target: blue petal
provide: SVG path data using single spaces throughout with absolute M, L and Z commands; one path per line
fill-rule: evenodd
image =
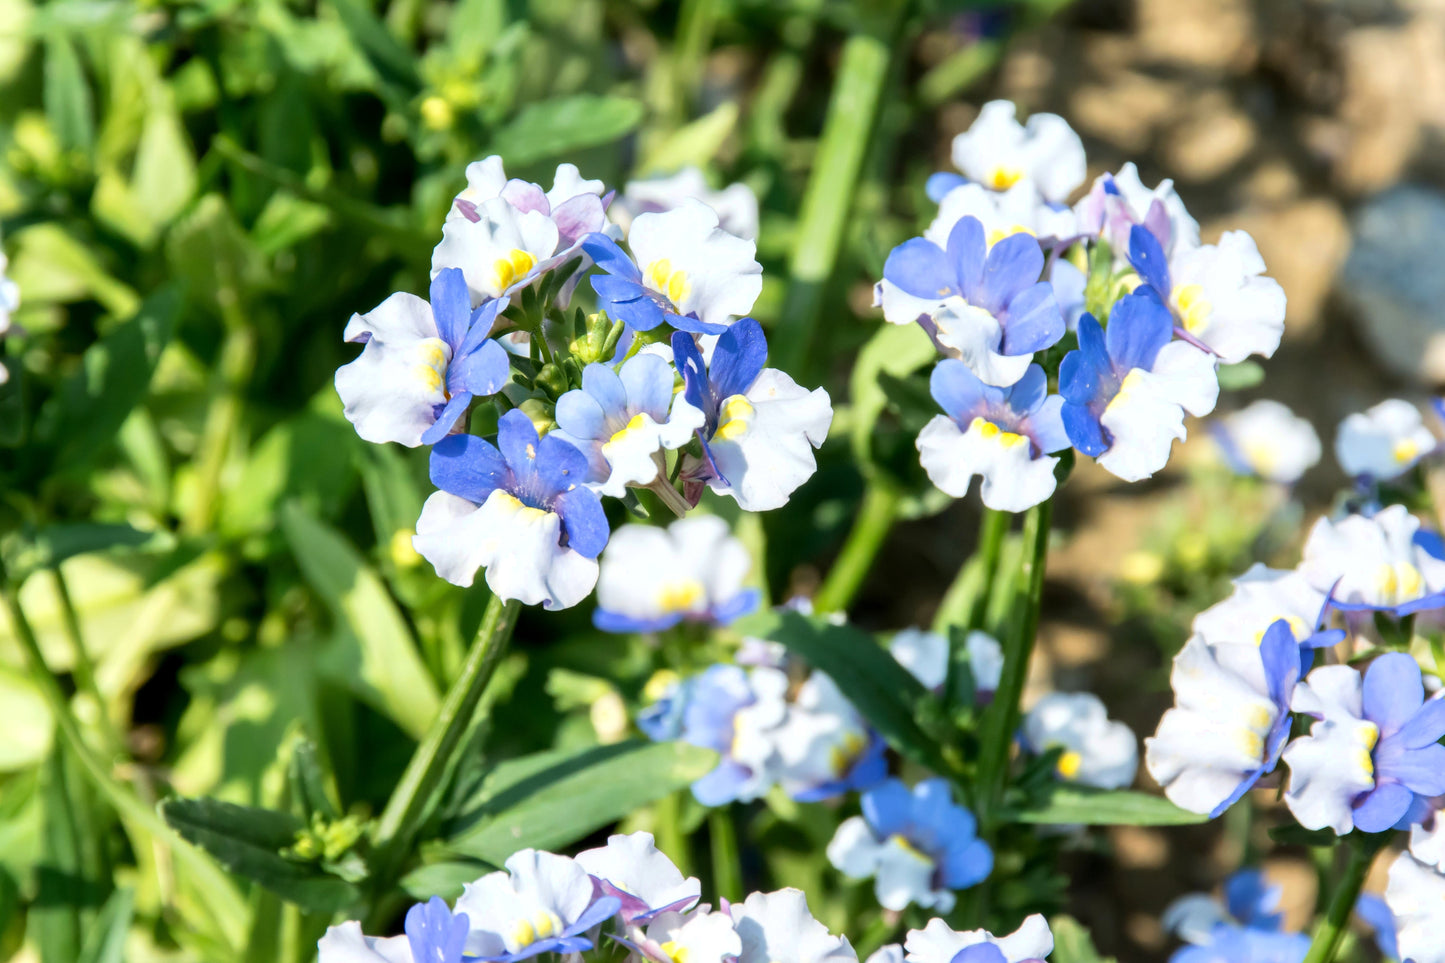
M 1006 401 L 1009 408 L 1020 415 L 1028 414 L 1042 405 L 1047 395 L 1048 383 L 1047 375 L 1039 364 L 1030 364 L 1022 376 L 1012 387 L 1005 389 Z
M 509 305 L 509 297 L 499 297 L 487 301 L 477 307 L 470 315 L 469 326 L 460 346 L 455 349 L 453 357 L 460 357 L 475 351 L 489 338 L 497 316 L 502 311 Z
M 570 548 L 586 558 L 596 558 L 607 544 L 610 532 L 609 525 L 598 495 L 587 487 L 580 485 L 572 490 L 563 492 L 554 499 L 553 508 L 563 519 Z
M 729 325 L 720 323 L 713 323 L 705 322 L 692 315 L 682 315 L 671 312 L 664 312 L 665 320 L 673 327 L 678 330 L 698 334 L 719 335 L 728 330 Z
M 1029 233 L 1016 233 L 998 241 L 989 252 L 983 270 L 981 287 L 977 295 L 966 294 L 970 302 L 996 315 L 1001 314 L 1016 296 L 1040 282 L 1044 261 L 1042 250 L 1036 238 Z M 1052 302 L 1052 286 L 1043 281 L 1042 286 L 1046 288 Z
M 432 280 L 430 287 L 430 304 L 440 336 L 455 353 L 468 331 L 468 323 L 471 312 L 470 294 L 462 271 L 457 268 L 443 268 Z
M 1244 869 L 1233 874 L 1224 882 L 1225 905 L 1230 916 L 1237 921 L 1256 929 L 1279 930 L 1283 916 L 1272 911 L 1279 901 L 1281 891 L 1279 887 L 1269 885 L 1263 873 L 1255 869 Z
M 1413 801 L 1413 792 L 1400 783 L 1377 784 L 1375 789 L 1366 793 L 1354 806 L 1353 819 L 1356 828 L 1364 832 L 1382 832 L 1394 826 L 1408 809 Z
M 992 943 L 976 943 L 960 950 L 951 958 L 950 963 L 1008 963 L 1007 959 L 998 946 Z
M 1209 814 L 1209 819 L 1216 819 L 1250 790 L 1266 772 L 1274 768 L 1272 763 L 1269 767 L 1262 767 L 1246 774 L 1233 792 L 1214 808 Z
M 1445 698 L 1433 698 L 1420 707 L 1407 722 L 1403 724 L 1395 735 L 1408 749 L 1417 749 L 1426 747 L 1439 741 L 1445 734 Z
M 1298 677 L 1300 665 L 1299 648 L 1288 622 L 1280 618 L 1268 627 L 1261 638 L 1260 651 L 1266 678 L 1272 700 L 1282 709 L 1286 708 Z
M 943 886 L 949 889 L 964 889 L 982 882 L 992 871 L 994 860 L 991 848 L 983 841 L 975 838 L 958 847 L 949 849 L 939 870 L 942 876 Z
M 939 299 L 960 293 L 956 286 L 954 269 L 948 255 L 934 243 L 924 238 L 913 238 L 894 248 L 884 263 L 884 278 L 907 293 L 920 298 Z
M 558 428 L 577 439 L 607 440 L 611 434 L 608 428 L 605 416 L 600 404 L 592 395 L 581 389 L 574 389 L 563 394 L 558 400 L 554 415 Z
M 1399 955 L 1395 921 L 1393 915 L 1385 901 L 1379 896 L 1369 893 L 1360 895 L 1355 906 L 1355 914 L 1374 932 L 1377 945 L 1382 955 L 1389 959 L 1399 959 Z
M 537 431 L 529 417 L 519 409 L 512 409 L 501 416 L 498 423 L 497 446 L 520 487 L 531 484 L 537 473 L 536 463 L 538 440 Z
M 716 404 L 711 404 L 713 393 L 709 382 L 706 364 L 693 336 L 682 332 L 676 332 L 671 339 L 675 366 L 682 376 L 684 383 L 684 397 L 692 405 L 705 413 L 710 423 L 717 417 Z
M 1024 355 L 1045 349 L 1057 343 L 1066 332 L 1066 322 L 1056 300 L 1053 287 L 1047 282 L 1039 282 L 1016 296 L 1008 304 L 1003 320 L 1000 352 L 1006 355 Z
M 713 621 L 724 626 L 754 611 L 760 606 L 762 598 L 760 589 L 750 588 L 741 591 L 731 598 L 714 606 L 710 614 Z
M 724 759 L 716 768 L 693 783 L 691 789 L 696 800 L 704 806 L 713 807 L 724 805 L 736 799 L 746 784 L 752 777 L 752 771 L 731 760 Z
M 639 354 L 626 362 L 619 371 L 619 377 L 625 389 L 630 410 L 649 414 L 655 421 L 664 422 L 668 416 L 674 393 L 674 373 L 672 367 L 662 358 L 654 354 Z
M 1173 338 L 1173 317 L 1150 287 L 1141 287 L 1117 302 L 1111 311 L 1105 337 L 1108 353 L 1115 370 L 1121 374 L 1135 368 L 1151 370 L 1158 352 Z
M 614 896 L 605 896 L 598 899 L 569 926 L 563 932 L 562 936 L 572 936 L 590 929 L 594 926 L 600 925 L 617 914 L 621 907 L 621 900 Z
M 582 250 L 607 274 L 637 282 L 641 282 L 641 272 L 633 262 L 612 239 L 601 233 L 593 233 L 586 236 L 581 243 Z
M 592 619 L 595 627 L 602 631 L 615 634 L 628 634 L 658 632 L 679 624 L 683 618 L 682 613 L 677 612 L 646 619 L 633 617 L 599 608 L 594 610 Z M 638 725 L 646 732 L 643 715 L 638 716 Z
M 1378 774 L 1376 779 L 1393 778 L 1415 793 L 1426 796 L 1437 796 L 1445 794 L 1445 745 L 1429 744 L 1423 748 L 1404 751 L 1398 758 L 1386 762 L 1379 757 L 1383 754 L 1377 749 Z
M 612 419 L 620 419 L 624 424 L 628 419 L 628 393 L 621 379 L 613 369 L 605 365 L 593 363 L 586 366 L 582 373 L 582 390 L 596 400 L 607 418 Z
M 453 394 L 436 418 L 435 422 L 423 432 L 421 439 L 422 445 L 433 445 L 447 436 L 455 422 L 466 411 L 474 396 L 466 391 L 459 391 Z
M 1108 355 L 1103 329 L 1091 315 L 1086 314 L 1081 317 L 1077 330 L 1079 347 L 1065 356 L 1059 368 L 1059 391 L 1066 400 L 1075 405 L 1087 405 L 1102 400 L 1101 396 L 1106 387 L 1112 388 L 1112 368 Z
M 733 395 L 744 394 L 757 379 L 765 364 L 768 348 L 761 325 L 754 318 L 742 318 L 731 326 L 719 339 L 714 350 L 708 375 L 714 397 L 719 402 Z
M 636 331 L 646 331 L 654 329 L 668 320 L 668 314 L 656 301 L 649 297 L 644 297 L 630 302 L 611 304 L 609 312 L 614 319 L 621 320 L 630 328 Z
M 866 749 L 855 762 L 847 775 L 845 787 L 857 791 L 866 791 L 886 779 L 888 775 L 887 744 L 879 735 L 873 734 Z
M 1040 451 L 1046 454 L 1052 454 L 1070 447 L 1071 441 L 1063 420 L 1064 399 L 1058 395 L 1051 395 L 1045 399 L 1038 409 L 1028 416 L 1026 427 Z
M 510 487 L 511 474 L 501 452 L 482 438 L 472 435 L 450 435 L 440 440 L 432 449 L 429 464 L 430 479 L 437 488 L 479 504 L 484 502 L 494 489 Z
M 925 185 L 925 191 L 930 200 L 936 203 L 940 202 L 947 194 L 956 188 L 968 184 L 968 180 L 959 174 L 948 172 L 938 172 L 929 176 Z
M 448 372 L 448 388 L 453 392 L 466 391 L 477 397 L 484 397 L 497 393 L 508 383 L 510 376 L 510 356 L 498 341 L 487 340 L 474 350 L 453 361 Z
M 911 820 L 912 815 L 913 797 L 906 785 L 896 779 L 889 779 L 863 794 L 861 804 L 863 815 L 876 836 L 883 839 L 900 832 Z
M 554 433 L 550 433 L 536 444 L 536 456 L 533 460 L 540 485 L 538 494 L 546 498 L 560 495 L 581 486 L 588 477 L 589 465 L 586 455 L 573 444 Z
M 1382 655 L 1371 664 L 1364 675 L 1362 695 L 1363 715 L 1380 728 L 1382 737 L 1393 734 L 1403 727 L 1422 706 L 1424 699 L 1423 681 L 1418 663 L 1406 653 L 1395 652 Z
M 1445 560 L 1445 540 L 1440 533 L 1429 529 L 1420 528 L 1413 537 L 1413 544 L 1421 548 L 1428 554 L 1437 559 Z M 1441 404 L 1441 399 L 1435 399 L 1431 404 L 1436 405 Z M 1445 415 L 1440 416 L 1445 420 Z
M 1097 457 L 1109 449 L 1110 445 L 1100 420 L 1085 406 L 1065 402 L 1060 412 L 1066 436 L 1075 448 L 1081 452 L 1092 457 Z
M 593 275 L 590 279 L 590 283 L 601 301 L 617 305 L 631 303 L 648 296 L 648 290 L 638 281 L 609 275 Z
M 960 219 L 951 230 L 946 243 L 946 251 L 958 292 L 970 303 L 981 306 L 988 255 L 988 249 L 981 221 L 974 217 L 967 216 Z
M 1168 296 L 1171 291 L 1170 275 L 1167 258 L 1159 241 L 1146 227 L 1135 225 L 1131 228 L 1129 242 L 1129 260 L 1142 279 L 1162 296 Z
M 445 902 L 434 895 L 427 903 L 413 905 L 406 914 L 404 929 L 414 963 L 461 963 L 469 927 L 469 917 L 464 913 L 453 914 Z
M 996 390 L 990 391 L 963 361 L 956 359 L 944 359 L 937 364 L 930 375 L 930 392 L 946 414 L 965 429 L 974 416 L 983 414 L 990 401 L 1001 400 L 1002 393 Z

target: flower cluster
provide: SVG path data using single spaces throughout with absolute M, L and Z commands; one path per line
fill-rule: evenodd
M 320 963 L 512 963 L 529 958 L 618 959 L 604 941 L 626 950 L 628 963 L 857 963 L 857 955 L 847 938 L 833 934 L 810 913 L 805 893 L 795 889 L 753 893 L 738 903 L 723 901 L 717 909 L 701 901 L 701 882 L 684 876 L 647 833 L 611 836 L 605 846 L 569 857 L 527 848 L 508 858 L 505 868 L 468 884 L 452 906 L 436 896 L 406 912 L 403 935 L 384 938 L 366 936 L 354 920 L 329 928 L 318 944 Z M 981 930 L 957 932 L 936 918 L 923 929 L 909 932 L 904 946 L 889 945 L 870 958 L 869 963 L 1020 963 L 1043 960 L 1053 950 L 1053 937 L 1042 916 L 1030 916 L 1018 932 L 1000 938 Z M 963 950 L 975 946 L 987 948 L 965 956 Z
M 827 392 L 804 389 L 766 363 L 768 347 L 761 325 L 747 316 L 762 287 L 761 267 L 755 259 L 756 201 L 749 218 L 742 190 L 708 197 L 728 203 L 730 233 L 710 206 L 685 194 L 704 190 L 700 177 L 629 185 L 625 251 L 621 229 L 607 219 L 613 195 L 569 164 L 558 166 L 551 189 L 506 176 L 500 157 L 471 163 L 433 254 L 429 299 L 401 291 L 348 322 L 345 339 L 364 345 L 360 356 L 335 374 L 346 416 L 365 440 L 431 447 L 430 476 L 435 487 L 416 525 L 414 546 L 448 582 L 470 586 L 479 568 L 499 597 L 557 609 L 575 605 L 591 593 L 599 578 L 598 557 L 611 536 L 603 498 L 629 500 L 645 489 L 680 516 L 696 505 L 708 487 L 751 512 L 780 508 L 816 468 L 813 451 L 823 443 L 833 416 Z M 650 599 L 641 602 L 636 587 L 610 583 L 602 625 L 616 629 L 657 628 L 675 617 L 700 618 L 698 583 L 654 568 Z M 678 551 L 705 551 L 722 536 L 704 523 L 673 533 Z M 564 313 L 588 272 L 600 311 Z M 709 613 L 722 621 L 749 608 L 745 594 L 712 601 L 733 607 Z M 705 572 L 695 558 L 692 573 L 717 590 L 732 570 Z M 496 411 L 494 436 L 467 433 L 472 423 L 489 426 L 478 405 Z M 626 535 L 622 554 L 656 547 L 645 534 Z
M 953 156 L 961 175 L 939 173 L 928 184 L 939 211 L 926 231 L 890 252 L 874 300 L 891 324 L 920 324 L 943 355 L 929 386 L 943 412 L 922 429 L 917 442 L 923 466 L 937 488 L 960 498 L 979 475 L 983 504 L 996 510 L 1021 511 L 1051 497 L 1057 453 L 1073 447 L 1127 482 L 1146 478 L 1165 467 L 1173 441 L 1185 438 L 1184 415 L 1208 415 L 1218 396 L 1217 366 L 1273 354 L 1283 333 L 1285 297 L 1278 283 L 1262 275 L 1265 267 L 1250 236 L 1228 231 L 1215 246 L 1200 244 L 1198 228 L 1167 181 L 1149 191 L 1131 165 L 1101 177 L 1072 209 L 1063 203 L 1085 179 L 1082 141 L 1060 117 L 1040 113 L 1021 126 L 1009 102 L 986 104 L 976 124 L 954 141 Z

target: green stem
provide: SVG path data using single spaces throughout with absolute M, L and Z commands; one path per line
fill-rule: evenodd
M 782 329 L 776 341 L 778 368 L 798 374 L 808 357 L 826 283 L 833 272 L 847 227 L 864 159 L 871 143 L 880 102 L 889 79 L 894 36 L 909 4 L 899 2 L 875 5 L 864 14 L 864 27 L 845 41 L 824 127 L 815 155 L 813 171 L 804 194 L 797 227 L 797 240 L 790 263 L 790 282 L 782 311 Z
M 879 478 L 869 482 L 860 508 L 839 555 L 813 600 L 815 613 L 822 614 L 845 610 L 852 602 L 899 513 L 901 497 L 896 488 Z
M 373 878 L 383 890 L 391 885 L 402 858 L 428 812 L 455 755 L 472 725 L 474 712 L 510 638 L 521 604 L 516 600 L 505 602 L 495 594 L 490 601 L 460 674 L 447 693 L 437 717 L 422 742 L 418 745 L 379 819 L 373 834 Z
M 1011 525 L 1012 517 L 1010 513 L 984 509 L 981 521 L 977 548 L 975 554 L 960 570 L 946 592 L 937 612 L 932 627 L 934 632 L 945 633 L 953 626 L 960 625 L 972 631 L 982 627 L 997 578 L 1004 539 Z
M 61 607 L 62 622 L 64 631 L 72 650 L 72 674 L 78 690 L 94 703 L 97 714 L 97 727 L 104 744 L 104 752 L 112 758 L 123 750 L 123 740 L 108 712 L 107 703 L 98 685 L 94 666 L 85 644 L 82 627 L 66 580 L 60 566 L 56 565 L 51 569 Z
M 682 790 L 665 795 L 654 804 L 654 834 L 658 848 L 667 855 L 685 876 L 692 873 L 692 859 L 687 837 L 682 831 L 681 824 L 684 795 L 688 790 Z
M 1376 853 L 1390 840 L 1391 833 L 1368 835 L 1357 832 L 1347 837 L 1350 847 L 1349 862 L 1332 895 L 1324 919 L 1316 926 L 1310 948 L 1302 963 L 1332 963 L 1347 929 L 1350 917 Z
M 711 46 L 718 15 L 718 0 L 683 0 L 680 6 L 675 35 L 676 39 L 671 54 L 671 67 L 673 79 L 669 107 L 670 127 L 680 126 L 685 120 L 703 74 L 707 54 Z
M 203 534 L 211 528 L 218 505 L 223 473 L 244 408 L 243 392 L 254 370 L 256 350 L 256 333 L 237 311 L 237 291 L 233 285 L 216 292 L 228 330 L 217 362 L 217 373 L 196 456 L 196 479 L 193 496 L 183 518 L 183 528 L 190 534 Z
M 719 898 L 735 902 L 743 898 L 743 887 L 739 847 L 731 806 L 724 806 L 711 811 L 708 816 L 709 833 L 711 845 L 713 875 L 716 887 L 716 893 Z

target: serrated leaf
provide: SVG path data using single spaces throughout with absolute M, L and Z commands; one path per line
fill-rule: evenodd
M 444 832 L 447 850 L 498 865 L 522 848 L 556 849 L 572 843 L 654 801 L 690 784 L 716 766 L 716 752 L 679 742 L 650 743 L 634 741 L 570 752 L 548 752 L 507 762 L 494 769 Z
M 633 131 L 644 117 L 644 107 L 639 101 L 622 97 L 582 94 L 566 98 L 545 101 L 527 106 L 510 122 L 496 132 L 490 149 L 502 156 L 507 164 L 523 165 L 611 142 Z
M 317 866 L 281 857 L 280 852 L 293 844 L 303 824 L 300 819 L 289 813 L 231 804 L 208 798 L 172 798 L 159 804 L 163 817 L 183 838 L 205 850 L 230 872 L 253 881 L 310 912 L 336 913 L 354 902 L 360 894 L 354 885 L 322 872 Z
M 1061 825 L 1115 825 L 1160 826 L 1197 824 L 1208 821 L 1209 817 L 1182 809 L 1163 797 L 1134 791 L 1100 789 L 1063 783 L 1058 783 L 1050 792 L 1045 802 L 1026 808 L 1006 811 L 1003 815 L 1006 820 L 1019 823 Z

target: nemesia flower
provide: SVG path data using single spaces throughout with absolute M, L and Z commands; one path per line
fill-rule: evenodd
M 585 934 L 619 912 L 620 900 L 612 896 L 595 896 L 592 878 L 574 859 L 532 849 L 523 849 L 506 859 L 505 867 L 468 884 L 454 906 L 458 915 L 464 914 L 470 923 L 465 945 L 467 957 L 495 963 L 510 963 L 549 952 L 567 953 L 593 949 L 593 941 Z
M 626 525 L 614 533 L 601 559 L 601 572 L 598 584 L 598 607 L 592 619 L 597 627 L 610 632 L 650 632 L 665 629 L 685 620 L 725 625 L 758 607 L 761 592 L 743 585 L 752 567 L 752 557 L 744 545 L 732 536 L 725 521 L 715 516 L 696 516 L 675 522 L 666 529 L 636 524 Z
M 1445 794 L 1445 746 L 1437 743 L 1445 734 L 1445 700 L 1426 701 L 1419 665 L 1405 653 L 1386 653 L 1373 661 L 1364 676 L 1347 664 L 1315 668 L 1294 692 L 1290 707 L 1315 719 L 1308 736 L 1297 738 L 1283 751 L 1291 776 L 1285 802 L 1301 825 L 1310 829 L 1330 828 L 1342 835 L 1353 828 L 1378 833 L 1397 825 L 1416 807 L 1425 807 L 1425 797 Z
M 1283 914 L 1277 911 L 1283 891 L 1281 887 L 1269 884 L 1263 873 L 1256 869 L 1244 869 L 1233 874 L 1225 880 L 1223 887 L 1224 898 L 1223 903 L 1207 892 L 1188 894 L 1173 901 L 1162 914 L 1161 921 L 1164 928 L 1190 943 L 1206 945 L 1213 941 L 1215 928 L 1220 925 L 1245 927 L 1267 932 L 1278 932 L 1283 926 Z
M 1315 523 L 1303 548 L 1299 569 L 1315 588 L 1330 592 L 1333 606 L 1345 610 L 1375 610 L 1401 616 L 1439 607 L 1445 602 L 1445 561 L 1434 556 L 1422 545 L 1420 523 L 1403 505 L 1390 505 L 1372 516 L 1351 515 L 1337 522 L 1323 517 Z
M 914 628 L 897 631 L 888 647 L 895 659 L 928 689 L 936 690 L 943 686 L 947 679 L 949 653 L 948 640 L 941 634 Z M 989 698 L 997 688 L 1003 665 L 1002 649 L 998 641 L 986 633 L 978 630 L 971 630 L 965 637 L 964 644 L 969 670 L 974 682 L 976 697 L 983 701 Z
M 1159 241 L 1147 228 L 1135 225 L 1130 234 L 1129 259 L 1142 278 L 1169 306 L 1183 332 L 1215 353 L 1225 365 L 1240 362 L 1253 353 L 1268 358 L 1276 351 L 1284 330 L 1286 296 L 1276 280 L 1263 276 L 1265 265 L 1252 238 L 1243 231 L 1225 232 L 1218 244 L 1177 249 L 1168 257 Z
M 623 320 L 632 330 L 647 331 L 666 321 L 676 329 L 704 334 L 719 334 L 751 309 L 762 288 L 761 268 L 754 256 L 757 245 L 720 228 L 716 212 L 700 201 L 688 200 L 668 212 L 641 214 L 632 222 L 627 241 L 633 257 L 629 258 L 614 241 L 599 232 L 589 235 L 581 245 L 606 275 L 593 275 L 590 282 L 599 297 L 599 306 L 613 318 Z
M 1026 125 L 1020 125 L 1016 118 L 1017 107 L 1009 101 L 997 100 L 985 104 L 969 130 L 956 136 L 952 144 L 952 161 L 964 177 L 994 191 L 1006 191 L 1025 181 L 1044 199 L 1051 202 L 1063 202 L 1083 181 L 1087 171 L 1083 142 L 1063 118 L 1049 113 L 1032 114 Z M 963 182 L 954 174 L 935 174 L 928 182 L 929 195 L 936 200 Z
M 439 272 L 431 283 L 431 303 L 406 292 L 394 293 L 368 314 L 354 314 L 345 328 L 345 341 L 365 344 L 360 357 L 336 370 L 335 385 L 346 415 L 362 438 L 375 443 L 394 442 L 411 447 L 435 443 L 449 432 L 474 398 L 495 394 L 510 379 L 508 353 L 488 336 L 497 315 L 507 304 L 506 298 L 493 300 L 472 311 L 461 271 L 450 269 Z
M 1058 459 L 1047 454 L 1070 447 L 1062 418 L 1063 397 L 1047 394 L 1048 378 L 1041 366 L 1031 364 L 1019 380 L 1009 388 L 988 387 L 961 361 L 946 358 L 935 367 L 930 378 L 930 392 L 947 414 L 933 417 L 916 439 L 921 462 L 932 483 L 953 497 L 966 496 L 974 475 L 982 477 L 981 499 L 990 509 L 1018 512 L 1038 504 L 1053 494 L 1056 484 L 1054 472 Z
M 941 919 L 932 919 L 922 930 L 910 930 L 905 938 L 906 963 L 1000 963 L 1034 963 L 1047 957 L 1054 948 L 1053 936 L 1043 915 L 1033 914 L 1025 918 L 1018 930 L 1005 936 L 996 936 L 984 930 L 954 931 Z M 962 953 L 975 947 L 996 947 L 997 955 L 981 949 L 967 956 Z
M 759 206 L 757 196 L 749 186 L 743 183 L 733 183 L 720 190 L 710 189 L 701 169 L 689 165 L 671 175 L 630 181 L 624 187 L 621 195 L 608 212 L 624 231 L 629 228 L 634 218 L 645 213 L 659 213 L 671 210 L 690 198 L 704 203 L 716 212 L 721 230 L 748 240 L 755 240 L 758 234 Z
M 830 798 L 851 790 L 866 790 L 887 777 L 886 745 L 883 739 L 871 730 L 862 716 L 825 673 L 814 671 L 798 687 L 789 707 L 787 720 L 776 735 L 782 762 L 779 778 L 780 785 L 794 799 L 807 802 Z
M 1237 411 L 1219 418 L 1212 423 L 1214 441 L 1231 468 L 1240 475 L 1256 475 L 1277 484 L 1291 485 L 1320 460 L 1322 448 L 1320 440 L 1312 425 L 1279 402 L 1261 399 Z
M 1445 904 L 1445 875 L 1433 869 L 1406 852 L 1397 857 L 1389 870 L 1384 899 L 1394 919 L 1399 958 L 1416 963 L 1445 963 L 1445 941 L 1440 940 L 1442 917 L 1441 907 Z
M 590 874 L 601 895 L 616 897 L 620 902 L 619 912 L 624 923 L 645 923 L 665 913 L 680 913 L 691 909 L 700 899 L 701 885 L 697 878 L 685 878 L 672 861 L 656 847 L 653 835 L 644 831 L 625 835 L 610 835 L 606 845 L 579 853 L 575 862 Z
M 711 912 L 706 905 L 691 912 L 665 912 L 647 922 L 645 928 L 634 926 L 631 937 L 617 940 L 635 949 L 642 958 L 658 963 L 726 963 L 737 958 L 741 951 L 742 943 L 731 917 L 726 912 Z
M 1104 703 L 1091 693 L 1050 693 L 1038 701 L 1027 713 L 1022 724 L 1022 741 L 1033 753 L 1041 754 L 1056 747 L 1064 750 L 1056 765 L 1056 773 L 1065 780 L 1104 789 L 1119 789 L 1132 785 L 1138 764 L 1138 745 L 1134 733 L 1125 723 L 1109 720 Z
M 499 597 L 560 609 L 575 605 L 590 593 L 598 578 L 597 556 L 608 541 L 608 523 L 597 495 L 583 484 L 588 468 L 585 456 L 571 445 L 551 434 L 541 440 L 527 415 L 515 409 L 500 417 L 496 446 L 474 435 L 451 435 L 431 450 L 431 480 L 439 489 L 424 504 L 413 541 L 416 551 L 431 562 L 440 576 L 456 585 L 470 586 L 478 568 L 485 567 L 487 584 Z
M 1059 389 L 1065 400 L 1062 413 L 1068 437 L 1080 451 L 1095 458 L 1101 466 L 1125 481 L 1138 481 L 1165 467 L 1173 441 L 1185 439 L 1184 412 L 1201 417 L 1213 409 L 1219 390 L 1213 357 L 1185 342 L 1172 340 L 1173 323 L 1168 311 L 1149 287 L 1142 287 L 1114 304 L 1106 332 L 1092 316 L 1084 315 L 1078 326 L 1079 348 L 1065 356 L 1059 370 Z
M 893 249 L 884 265 L 884 281 L 910 296 L 921 309 L 884 315 L 892 323 L 909 323 L 926 314 L 933 338 L 946 350 L 956 352 L 980 380 L 994 386 L 1008 386 L 1018 381 L 1028 369 L 1033 353 L 1055 344 L 1063 335 L 1066 327 L 1049 282 L 1040 280 L 1045 258 L 1035 237 L 1014 233 L 988 248 L 983 225 L 976 217 L 965 216 L 954 225 L 942 246 L 925 237 L 914 238 Z
M 1002 192 L 990 191 L 978 184 L 968 183 L 954 188 L 940 199 L 938 212 L 923 236 L 941 248 L 946 248 L 949 235 L 956 224 L 964 217 L 971 216 L 979 220 L 983 228 L 986 242 L 990 248 L 1006 237 L 1019 233 L 1029 234 L 1044 241 L 1070 239 L 1076 232 L 1075 218 L 1071 208 L 1043 201 L 1028 183 L 1022 183 Z
M 993 868 L 993 855 L 988 845 L 976 837 L 976 821 L 969 811 L 955 804 L 948 781 L 935 778 L 921 782 L 911 790 L 898 779 L 889 779 L 862 795 L 863 816 L 846 819 L 838 828 L 826 851 L 830 862 L 846 876 L 856 879 L 875 878 L 875 892 L 881 906 L 899 912 L 912 903 L 947 914 L 955 904 L 955 890 L 971 887 L 986 878 Z
M 805 896 L 799 889 L 787 888 L 775 892 L 751 894 L 744 902 L 731 904 L 730 912 L 742 944 L 736 963 L 856 963 L 856 954 L 846 938 L 833 935 L 810 914 Z
M 671 343 L 676 364 L 683 377 L 687 402 L 705 413 L 707 423 L 699 433 L 704 456 L 701 461 L 689 456 L 682 473 L 691 485 L 705 483 L 719 494 L 732 496 L 745 511 L 766 511 L 783 506 L 793 491 L 817 470 L 813 450 L 824 443 L 833 414 L 828 394 L 822 387 L 809 392 L 779 370 L 764 367 L 768 347 L 760 324 L 746 317 L 733 325 L 718 339 L 708 365 L 691 334 L 675 332 Z
M 1141 225 L 1155 237 L 1167 256 L 1172 256 L 1175 252 L 1198 247 L 1200 240 L 1198 223 L 1188 213 L 1174 189 L 1172 180 L 1164 179 L 1152 190 L 1143 186 L 1134 163 L 1129 162 L 1114 174 L 1106 173 L 1097 178 L 1088 194 L 1074 206 L 1080 233 L 1101 237 L 1121 258 L 1128 250 L 1133 226 Z
M 1328 593 L 1315 587 L 1304 574 L 1297 571 L 1272 569 L 1261 563 L 1255 563 L 1242 575 L 1232 580 L 1234 588 L 1230 597 L 1206 609 L 1194 618 L 1192 631 L 1209 643 L 1260 644 L 1267 630 L 1278 620 L 1285 621 L 1305 657 L 1312 662 L 1312 650 L 1335 645 L 1344 638 L 1343 630 L 1322 630 L 1329 606 Z
M 1310 946 L 1310 938 L 1306 934 L 1273 932 L 1244 927 L 1221 925 L 1212 932 L 1209 943 L 1182 947 L 1169 958 L 1169 963 L 1302 963 Z
M 617 372 L 605 364 L 591 363 L 582 371 L 582 388 L 563 393 L 556 405 L 557 436 L 586 454 L 589 464 L 588 484 L 602 494 L 622 498 L 628 486 L 645 487 L 658 479 L 666 466 L 658 453 L 686 445 L 703 422 L 703 414 L 680 396 L 673 398 L 674 374 L 671 365 L 656 355 L 646 354 L 628 359 Z
M 1289 698 L 1300 675 L 1299 649 L 1287 622 L 1280 620 L 1269 627 L 1259 645 L 1207 642 L 1198 635 L 1191 637 L 1174 661 L 1170 679 L 1176 705 L 1164 713 L 1155 736 L 1145 739 L 1146 767 L 1171 801 L 1185 810 L 1217 817 L 1276 766 L 1290 728 Z
M 471 162 L 466 169 L 467 186 L 457 195 L 455 206 L 464 212 L 497 197 L 503 197 L 522 210 L 541 209 L 555 211 L 570 201 L 580 207 L 585 205 L 580 199 L 590 196 L 600 199 L 604 192 L 604 184 L 602 180 L 581 178 L 578 167 L 570 163 L 559 164 L 555 171 L 553 187 L 544 193 L 538 184 L 506 178 L 502 158 L 498 155 L 491 155 L 479 161 Z
M 1350 414 L 1340 423 L 1334 442 L 1335 458 L 1348 476 L 1388 482 L 1407 472 L 1423 457 L 1438 448 L 1438 441 L 1425 424 L 1418 408 L 1403 399 L 1388 399 L 1363 412 Z

